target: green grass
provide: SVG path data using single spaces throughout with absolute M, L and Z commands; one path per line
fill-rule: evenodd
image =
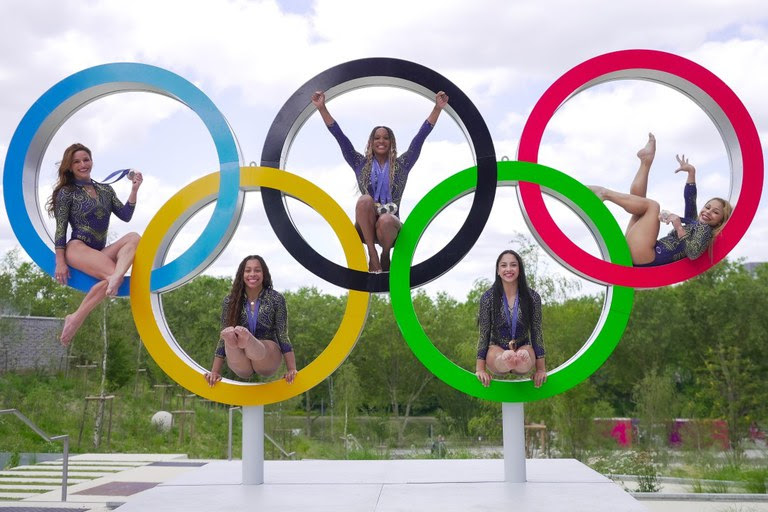
M 36 489 L 27 487 L 25 488 L 16 488 L 0 489 L 0 492 L 7 493 L 22 493 L 37 494 L 46 493 L 52 491 L 49 489 Z
M 105 413 L 101 444 L 97 450 L 92 443 L 96 408 L 94 403 L 89 404 L 82 435 L 82 441 L 78 443 L 84 407 L 84 396 L 98 394 L 93 385 L 85 390 L 81 375 L 67 378 L 62 375 L 20 374 L 7 373 L 0 375 L 0 406 L 19 410 L 49 435 L 67 434 L 70 438 L 70 453 L 184 453 L 191 458 L 222 459 L 227 458 L 228 405 L 206 403 L 198 399 L 187 399 L 184 409 L 195 410 L 193 435 L 186 426 L 184 439 L 180 441 L 178 425 L 166 433 L 152 426 L 149 419 L 159 410 L 173 410 L 181 408 L 175 395 L 182 392 L 177 388 L 173 391 L 174 403 L 162 405 L 161 395 L 155 393 L 146 385 L 134 395 L 133 382 L 125 388 L 109 393 L 115 395 L 113 402 L 111 436 L 107 436 L 108 406 Z M 302 412 L 294 410 L 298 402 L 297 398 L 292 404 L 276 404 L 265 406 L 265 430 L 289 452 L 294 451 L 299 457 L 316 458 L 378 458 L 388 455 L 388 448 L 394 447 L 398 420 L 387 417 L 358 417 L 350 421 L 349 428 L 363 446 L 362 450 L 346 453 L 339 438 L 342 432 L 342 419 L 337 416 L 333 421 L 329 415 L 313 419 L 311 440 L 303 435 L 307 420 Z M 21 453 L 62 453 L 62 443 L 47 443 L 13 415 L 2 415 L 0 419 L 0 452 Z M 427 445 L 427 431 L 437 425 L 435 418 L 416 418 L 409 419 L 405 435 L 405 446 L 413 445 L 420 448 Z M 240 458 L 242 425 L 240 412 L 235 412 L 233 426 L 233 457 Z M 268 441 L 265 445 L 265 456 L 270 460 L 282 457 Z M 295 436 L 289 432 L 300 429 L 302 434 Z

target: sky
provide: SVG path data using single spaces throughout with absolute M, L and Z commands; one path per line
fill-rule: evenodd
M 612 51 L 641 48 L 671 52 L 706 67 L 728 85 L 744 103 L 758 130 L 764 155 L 768 136 L 768 13 L 762 0 L 605 2 L 591 0 L 538 2 L 498 0 L 471 2 L 391 0 L 387 2 L 173 0 L 155 1 L 60 0 L 56 1 L 3 0 L 0 9 L 7 26 L 0 34 L 0 159 L 4 162 L 10 140 L 25 112 L 48 89 L 71 74 L 92 66 L 115 62 L 138 62 L 162 67 L 189 80 L 210 97 L 228 121 L 239 142 L 243 165 L 259 161 L 266 134 L 282 104 L 307 80 L 333 66 L 360 58 L 387 57 L 409 60 L 437 71 L 461 89 L 478 108 L 492 135 L 497 156 L 514 159 L 522 129 L 536 101 L 559 76 L 585 60 Z M 583 182 L 627 191 L 639 163 L 635 155 L 653 131 L 659 143 L 647 193 L 666 209 L 681 211 L 684 178 L 676 173 L 675 154 L 685 154 L 696 167 L 700 203 L 710 197 L 729 195 L 731 175 L 724 142 L 708 115 L 683 94 L 661 84 L 633 79 L 597 85 L 569 99 L 547 125 L 539 160 Z M 55 134 L 44 153 L 37 187 L 41 205 L 49 197 L 63 150 L 73 142 L 82 142 L 93 150 L 95 178 L 129 167 L 141 170 L 145 177 L 134 218 L 127 224 L 112 218 L 111 239 L 131 231 L 142 232 L 158 209 L 183 186 L 218 169 L 216 151 L 202 122 L 187 107 L 165 96 L 131 91 L 95 100 L 71 116 Z M 328 102 L 329 109 L 359 151 L 363 150 L 372 125 L 392 126 L 402 152 L 430 111 L 434 100 L 403 89 L 379 86 L 350 91 Z M 243 255 L 257 253 L 265 257 L 278 291 L 310 286 L 338 295 L 346 291 L 317 277 L 295 261 L 272 233 L 258 191 L 247 193 L 240 224 L 223 252 L 204 273 L 231 277 Z M 490 220 L 472 250 L 452 269 L 424 287 L 430 294 L 444 292 L 462 301 L 477 279 L 493 279 L 495 258 L 503 248 L 516 248 L 520 235 L 533 238 L 521 215 L 514 187 L 499 187 Z M 284 168 L 319 185 L 352 217 L 357 196 L 353 174 L 316 112 L 297 133 Z M 403 218 L 428 191 L 447 177 L 474 164 L 472 151 L 456 120 L 442 114 L 410 176 L 401 207 Z M 289 211 L 300 233 L 319 253 L 344 266 L 342 250 L 328 224 L 301 202 L 288 198 Z M 470 195 L 448 206 L 426 230 L 414 257 L 417 264 L 439 251 L 463 223 L 472 200 Z M 768 260 L 768 209 L 764 193 L 753 224 L 729 257 L 749 261 Z M 586 250 L 598 255 L 595 239 L 576 214 L 552 198 L 546 200 L 563 231 Z M 177 233 L 169 257 L 180 254 L 194 241 L 212 213 L 209 206 Z M 605 289 L 577 277 L 545 255 L 539 268 L 579 283 L 584 294 Z M 0 255 L 18 246 L 3 205 L 0 209 Z M 626 225 L 628 214 L 610 205 L 619 225 Z M 129 183 L 114 185 L 119 197 L 128 198 Z

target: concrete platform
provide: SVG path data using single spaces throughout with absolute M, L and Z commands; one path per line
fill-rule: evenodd
M 504 483 L 503 459 L 447 460 L 301 461 L 266 461 L 265 466 L 265 483 L 261 485 L 241 486 L 242 472 L 240 461 L 214 461 L 198 469 L 189 471 L 132 497 L 119 508 L 120 512 L 212 511 L 254 510 L 359 512 L 428 511 L 451 512 L 514 510 L 551 512 L 557 510 L 601 512 L 649 510 L 610 480 L 573 459 L 535 459 L 527 461 L 527 483 Z

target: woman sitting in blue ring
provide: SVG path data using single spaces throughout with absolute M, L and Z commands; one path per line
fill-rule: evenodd
M 238 267 L 230 293 L 224 299 L 222 304 L 221 331 L 211 370 L 203 376 L 211 387 L 221 380 L 222 368 L 225 358 L 230 369 L 241 378 L 248 378 L 256 373 L 262 376 L 270 376 L 276 372 L 284 357 L 287 369 L 284 378 L 288 384 L 292 384 L 297 373 L 294 354 L 287 331 L 287 310 L 284 296 L 273 289 L 271 275 L 264 259 L 258 255 L 251 255 L 244 258 Z
M 132 177 L 132 187 L 126 204 L 121 203 L 110 185 L 96 182 L 90 177 L 93 164 L 90 148 L 76 142 L 66 149 L 59 165 L 57 182 L 47 205 L 48 212 L 56 218 L 55 243 L 55 256 L 56 260 L 54 277 L 59 283 L 66 284 L 70 276 L 69 265 L 99 280 L 89 291 L 75 312 L 66 316 L 60 340 L 63 345 L 68 345 L 90 312 L 108 296 L 116 295 L 127 271 L 132 264 L 140 237 L 136 232 L 128 233 L 112 244 L 106 245 L 110 217 L 112 213 L 125 222 L 130 221 L 134 212 L 138 190 L 143 180 L 142 173 L 134 171 Z M 69 243 L 66 239 L 68 223 L 73 228 Z
M 402 226 L 398 211 L 409 172 L 419 157 L 422 145 L 436 123 L 441 112 L 448 102 L 448 95 L 441 91 L 436 94 L 434 108 L 412 141 L 407 151 L 398 157 L 395 136 L 390 128 L 383 126 L 374 127 L 369 137 L 364 155 L 357 152 L 327 109 L 325 102 L 325 95 L 321 90 L 312 94 L 312 101 L 332 135 L 336 138 L 345 160 L 355 172 L 359 190 L 362 195 L 357 202 L 355 212 L 355 225 L 368 250 L 370 272 L 390 271 L 390 251 Z M 375 243 L 382 246 L 381 257 L 377 254 Z
M 505 250 L 496 259 L 496 275 L 493 285 L 481 296 L 478 317 L 479 336 L 477 346 L 476 375 L 485 388 L 490 385 L 491 377 L 487 370 L 497 375 L 511 374 L 518 375 L 526 375 L 535 367 L 533 378 L 534 385 L 538 388 L 547 380 L 544 349 L 542 339 L 542 315 L 541 298 L 536 291 L 528 287 L 522 259 L 515 251 Z

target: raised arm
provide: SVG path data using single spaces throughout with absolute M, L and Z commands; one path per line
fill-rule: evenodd
M 688 162 L 684 155 L 676 155 L 676 158 L 680 166 L 675 170 L 675 173 L 682 172 L 687 172 L 687 177 L 686 184 L 695 183 L 695 173 L 696 171 L 694 166 Z
M 433 126 L 435 125 L 441 112 L 448 103 L 449 99 L 448 95 L 444 91 L 440 91 L 436 94 L 435 101 L 435 105 L 432 110 L 427 119 L 428 122 Z
M 330 126 L 336 122 L 329 112 L 326 106 L 325 101 L 325 95 L 323 91 L 316 91 L 312 96 L 311 100 L 313 104 L 317 109 L 326 125 Z
M 135 205 L 137 200 L 137 193 L 139 188 L 143 182 L 143 177 L 142 173 L 132 168 L 133 174 L 132 185 L 131 192 L 126 203 Z
M 682 157 L 676 156 L 678 162 L 680 166 L 675 172 L 686 172 L 687 174 L 686 184 L 684 188 L 684 218 L 686 223 L 692 222 L 696 219 L 698 214 L 696 205 L 697 191 L 695 180 L 695 175 L 696 171 L 694 166 L 690 164 L 683 154 Z
M 338 124 L 330 114 L 325 105 L 325 96 L 323 91 L 316 91 L 312 96 L 312 102 L 317 108 L 325 124 L 338 143 L 344 159 L 357 174 L 363 166 L 365 159 L 364 155 L 357 152 L 348 138 L 342 131 Z

